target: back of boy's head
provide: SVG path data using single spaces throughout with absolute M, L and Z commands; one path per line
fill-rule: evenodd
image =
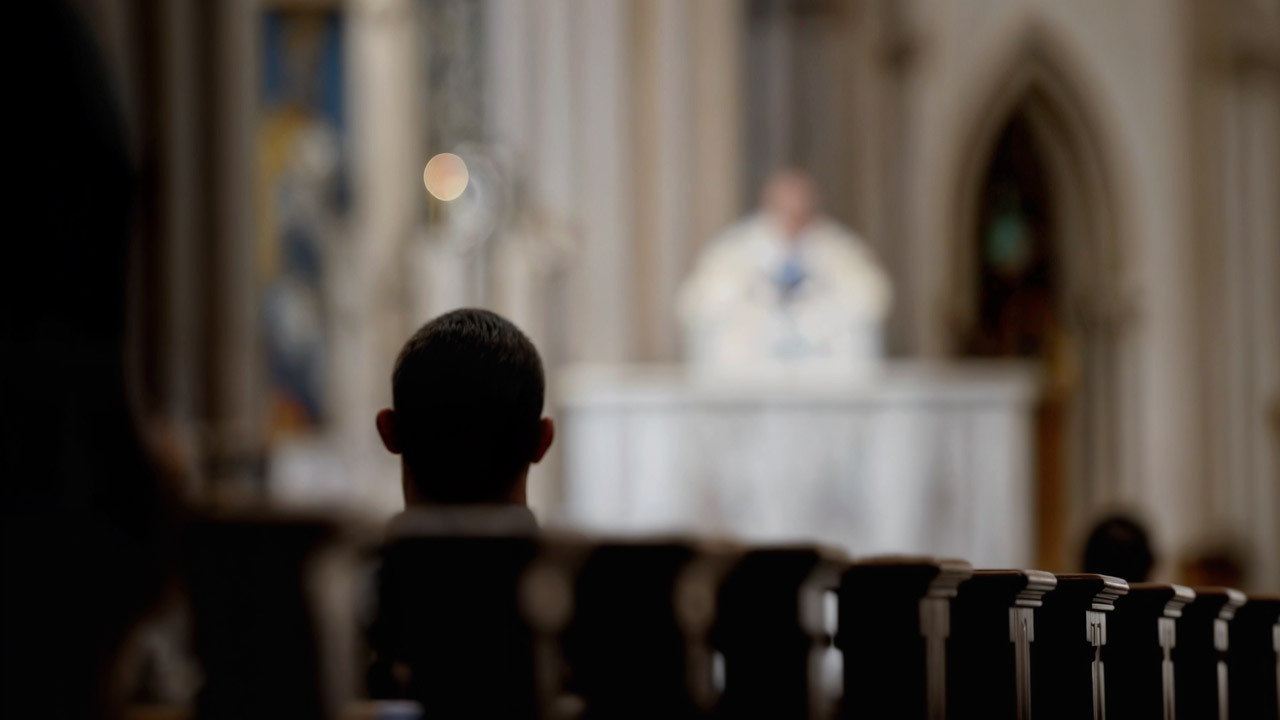
M 393 400 L 399 444 L 416 489 L 425 498 L 444 503 L 500 502 L 510 491 L 537 451 L 545 387 L 542 363 L 534 345 L 515 325 L 493 312 L 465 308 L 444 314 L 427 323 L 408 340 L 397 360 L 393 376 Z

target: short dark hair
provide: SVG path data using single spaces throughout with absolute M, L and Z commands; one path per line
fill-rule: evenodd
M 1130 582 L 1141 582 L 1147 579 L 1154 564 L 1154 557 L 1146 530 L 1136 519 L 1123 515 L 1115 515 L 1104 519 L 1095 526 L 1086 543 L 1084 554 L 1084 572 L 1116 576 Z
M 418 492 L 438 502 L 496 502 L 505 497 L 536 452 L 546 384 L 540 357 L 534 345 L 513 323 L 490 311 L 462 308 L 442 315 L 425 324 L 408 340 L 397 359 L 393 375 L 393 406 L 397 421 L 397 437 Z

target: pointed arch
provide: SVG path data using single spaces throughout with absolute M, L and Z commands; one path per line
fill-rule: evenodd
M 1105 307 L 1074 309 L 1082 314 L 1105 314 L 1119 293 L 1121 273 L 1131 263 L 1123 250 L 1117 219 L 1115 173 L 1110 161 L 1113 155 L 1084 84 L 1072 70 L 1079 65 L 1072 61 L 1061 43 L 1042 26 L 1032 25 L 997 64 L 1001 71 L 989 75 L 963 108 L 957 126 L 960 140 L 952 145 L 959 153 L 948 199 L 947 249 L 954 266 L 969 261 L 977 199 L 984 174 L 1001 133 L 1014 117 L 1021 116 L 1027 123 L 1048 166 L 1051 190 L 1063 208 L 1062 217 L 1081 226 L 1063 228 L 1067 257 L 1060 258 L 1069 276 L 1067 288 L 1072 305 L 1090 302 L 1087 298 L 1106 298 Z M 954 272 L 947 297 L 972 299 L 973 288 L 964 285 L 966 277 Z
M 1121 395 L 1137 391 L 1125 380 L 1130 365 L 1121 335 L 1129 309 L 1125 300 L 1125 273 L 1135 260 L 1127 256 L 1119 223 L 1121 198 L 1113 148 L 1090 90 L 1097 86 L 1082 81 L 1080 64 L 1045 26 L 1032 23 L 999 59 L 997 72 L 985 74 L 959 115 L 949 192 L 943 241 L 950 271 L 943 291 L 959 314 L 950 318 L 952 336 L 948 340 L 953 355 L 959 353 L 959 333 L 976 321 L 978 211 L 986 174 L 1003 131 L 1017 118 L 1029 128 L 1036 154 L 1042 159 L 1055 212 L 1057 302 L 1071 349 L 1066 354 L 1076 369 L 1059 388 L 1049 376 L 1050 394 L 1061 388 L 1064 426 L 1060 485 L 1040 491 L 1057 493 L 1069 511 L 1065 524 L 1050 530 L 1046 542 L 1056 543 L 1059 557 L 1068 537 L 1078 532 L 1092 510 L 1115 499 L 1123 479 L 1134 474 L 1133 447 L 1123 439 L 1133 436 L 1135 403 Z M 1040 521 L 1056 523 L 1058 518 L 1048 518 L 1043 507 Z

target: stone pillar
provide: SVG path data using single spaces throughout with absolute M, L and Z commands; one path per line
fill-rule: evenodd
M 496 239 L 492 284 L 486 302 L 521 325 L 541 349 L 550 380 L 549 405 L 553 406 L 557 371 L 562 362 L 622 362 L 643 359 L 675 360 L 679 353 L 673 299 L 696 254 L 699 244 L 726 226 L 740 211 L 741 140 L 740 73 L 741 4 L 735 0 L 690 3 L 674 0 L 488 0 L 485 9 L 485 139 L 507 163 L 513 201 Z M 556 463 L 555 453 L 534 471 L 531 489 L 536 504 L 554 506 Z
M 633 226 L 636 216 L 633 181 L 634 151 L 630 138 L 636 109 L 629 94 L 634 48 L 628 0 L 594 0 L 580 6 L 581 38 L 580 132 L 576 135 L 580 154 L 578 185 L 580 206 L 577 225 L 580 242 L 571 262 L 572 299 L 568 310 L 572 318 L 568 357 L 579 361 L 618 362 L 630 358 L 635 350 L 633 309 L 635 305 Z
M 936 247 L 924 234 L 917 206 L 921 186 L 917 171 L 920 141 L 917 128 L 920 102 L 920 48 L 924 29 L 917 3 L 888 0 L 865 0 L 856 12 L 855 31 L 863 47 L 858 53 L 858 66 L 852 70 L 854 103 L 859 107 L 859 123 L 848 131 L 856 134 L 854 151 L 858 168 L 855 184 L 858 194 L 857 210 L 864 223 L 860 229 L 876 249 L 894 283 L 893 309 L 887 323 L 887 348 L 891 354 L 939 356 L 948 350 L 947 323 L 938 321 L 938 307 L 931 290 L 943 281 L 935 257 Z
M 490 140 L 507 160 L 512 203 L 507 209 L 495 242 L 492 292 L 488 299 L 496 310 L 516 322 L 540 348 L 545 363 L 552 368 L 560 359 L 566 305 L 553 280 L 578 238 L 572 226 L 580 192 L 576 175 L 581 155 L 576 138 L 582 127 L 578 118 L 581 32 L 574 0 L 542 0 L 526 3 L 491 0 L 486 13 L 487 55 L 488 59 L 486 129 Z
M 1229 526 L 1248 528 L 1255 572 L 1251 580 L 1258 587 L 1273 587 L 1280 582 L 1280 533 L 1274 520 L 1280 515 L 1280 464 L 1276 461 L 1279 440 L 1269 422 L 1269 406 L 1280 393 L 1280 259 L 1280 139 L 1280 33 L 1259 33 L 1258 28 L 1276 25 L 1247 26 L 1242 22 L 1232 29 L 1223 124 L 1223 222 L 1222 231 L 1224 314 L 1220 319 L 1228 338 L 1218 349 L 1223 353 L 1222 407 L 1224 424 L 1219 427 Z M 1272 22 L 1280 23 L 1280 5 L 1270 4 Z
M 382 0 L 350 4 L 347 16 L 350 126 L 353 203 L 352 226 L 345 246 L 335 254 L 333 285 L 332 377 L 333 407 L 331 437 L 352 484 L 352 496 L 363 508 L 390 511 L 399 505 L 398 467 L 394 457 L 382 450 L 372 424 L 376 410 L 390 404 L 390 374 L 398 349 L 418 322 L 424 321 L 408 302 L 409 252 L 423 204 L 422 98 L 419 41 L 412 0 Z
M 213 226 L 211 256 L 212 297 L 218 309 L 211 335 L 212 356 L 209 377 L 213 389 L 210 428 L 211 482 L 226 487 L 256 482 L 255 462 L 265 450 L 263 432 L 265 371 L 260 337 L 260 296 L 255 269 L 252 192 L 254 180 L 253 149 L 255 141 L 259 57 L 257 4 L 249 0 L 233 0 L 218 4 L 210 12 L 214 36 L 219 40 L 212 48 L 212 147 L 217 149 L 210 158 L 212 205 L 209 218 Z
M 714 235 L 724 229 L 744 211 L 743 198 L 746 168 L 744 155 L 745 113 L 742 88 L 750 79 L 743 76 L 743 5 L 737 0 L 703 0 L 690 4 L 692 23 L 689 68 L 692 75 L 692 122 L 696 139 L 691 150 L 691 170 L 694 199 L 689 209 L 692 214 L 690 229 L 693 241 L 699 248 Z
M 1250 586 L 1270 588 L 1280 583 L 1280 533 L 1274 520 L 1280 513 L 1280 421 L 1275 418 L 1280 399 L 1280 289 L 1275 281 L 1280 272 L 1280 106 L 1280 2 L 1252 4 L 1232 3 L 1230 12 L 1207 13 L 1200 26 L 1199 120 L 1201 124 L 1200 164 L 1202 219 L 1198 229 L 1204 237 L 1199 260 L 1204 273 L 1201 287 L 1205 428 L 1208 456 L 1202 493 L 1210 505 L 1209 537 L 1215 541 L 1230 541 L 1249 553 Z

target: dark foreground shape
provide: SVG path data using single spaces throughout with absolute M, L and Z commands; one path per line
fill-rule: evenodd
M 726 682 L 717 715 L 724 718 L 784 717 L 804 718 L 821 716 L 823 710 L 820 682 L 813 671 L 819 652 L 831 642 L 822 625 L 823 593 L 834 589 L 842 567 L 816 547 L 764 548 L 747 552 L 728 574 L 719 592 L 719 613 L 712 641 L 724 656 Z
M 1186 586 L 1156 583 L 1136 583 L 1130 585 L 1128 594 L 1118 599 L 1111 620 L 1107 645 L 1103 653 L 1106 658 L 1108 712 L 1112 718 L 1171 720 L 1175 711 L 1174 662 L 1172 652 L 1177 643 L 1177 620 L 1182 617 L 1183 608 L 1195 598 L 1195 592 Z
M 1177 717 L 1183 720 L 1229 720 L 1227 703 L 1228 691 L 1227 659 L 1229 623 L 1245 601 L 1245 595 L 1238 590 L 1218 587 L 1197 587 L 1195 599 L 1183 609 L 1182 618 L 1178 621 L 1177 644 L 1173 652 L 1175 676 Z
M 674 599 L 693 590 L 684 587 L 684 570 L 696 558 L 693 546 L 679 541 L 630 544 L 602 544 L 590 552 L 576 579 L 576 612 L 565 636 L 565 654 L 571 670 L 571 690 L 580 694 L 585 705 L 584 719 L 696 718 L 706 714 L 693 683 L 696 647 L 691 648 L 686 633 L 690 618 L 681 617 L 684 605 Z
M 1128 591 L 1126 581 L 1114 577 L 1091 574 L 1057 574 L 1058 586 L 1045 597 L 1044 604 L 1038 612 L 1036 641 L 1032 647 L 1032 686 L 1037 720 L 1051 719 L 1076 720 L 1091 718 L 1099 720 L 1106 717 L 1106 686 L 1102 649 L 1107 643 L 1107 616 L 1114 608 L 1114 601 Z
M 847 718 L 946 718 L 946 648 L 950 627 L 950 605 L 959 584 L 973 574 L 970 564 L 962 560 L 915 557 L 888 557 L 856 562 L 843 576 L 840 588 L 840 621 L 836 644 L 844 653 L 845 693 L 840 716 Z
M 948 711 L 952 717 L 983 717 L 995 719 L 1026 720 L 1031 717 L 1032 700 L 1030 651 L 1035 637 L 1035 611 L 1042 605 L 1045 594 L 1052 591 L 1058 581 L 1051 573 L 1035 570 L 978 570 L 960 586 L 958 595 L 952 604 L 952 631 L 948 646 Z
M 1277 660 L 1277 652 L 1280 645 L 1280 594 L 1251 594 L 1229 625 L 1230 633 L 1228 654 L 1229 676 L 1229 707 L 1231 720 L 1276 720 L 1280 715 L 1280 700 L 1277 689 L 1280 667 Z
M 331 677 L 326 668 L 335 658 L 327 657 L 321 631 L 327 624 L 315 592 L 317 556 L 336 534 L 336 525 L 318 519 L 253 517 L 206 517 L 191 523 L 186 540 L 185 574 L 193 609 L 193 645 L 206 679 L 195 706 L 199 718 L 292 718 L 321 720 L 332 716 L 336 703 L 327 701 L 332 695 Z
M 531 720 L 539 714 L 532 635 L 520 609 L 520 579 L 536 553 L 536 541 L 533 537 L 433 536 L 399 537 L 384 547 L 379 586 L 380 609 L 369 638 L 378 659 L 370 673 L 370 693 L 381 698 L 408 697 L 420 703 L 427 717 L 497 717 Z

